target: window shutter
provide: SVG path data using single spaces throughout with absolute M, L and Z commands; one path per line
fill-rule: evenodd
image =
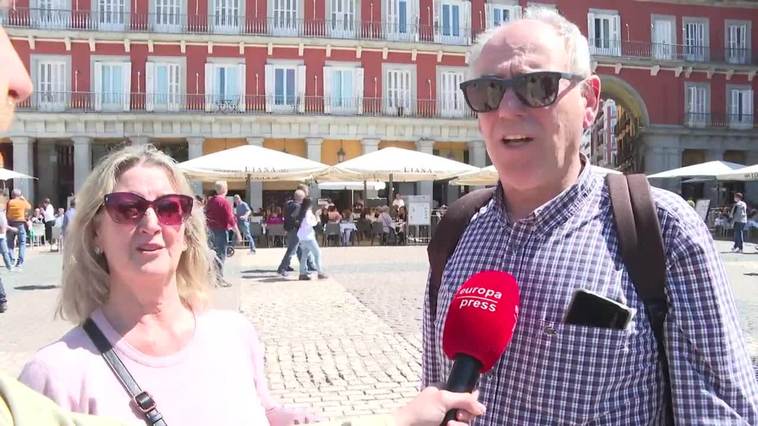
M 156 94 L 156 89 L 154 84 L 155 68 L 155 64 L 151 62 L 146 62 L 145 83 L 145 111 L 153 111 L 154 107 L 154 98 Z
M 246 109 L 246 92 L 247 94 L 246 85 L 246 66 L 243 62 L 242 64 L 238 64 L 238 68 L 239 78 L 238 77 L 239 85 L 239 93 L 240 97 L 239 98 L 238 107 L 239 111 L 244 112 Z
M 274 70 L 273 65 L 267 64 L 265 66 L 265 79 L 264 83 L 265 93 L 265 100 L 264 100 L 266 112 L 271 112 L 274 101 Z
M 331 93 L 332 93 L 331 86 L 333 77 L 332 68 L 326 65 L 323 69 L 323 103 L 324 113 L 329 114 L 331 113 L 332 100 Z
M 54 64 L 53 82 L 54 98 L 56 104 L 64 104 L 65 102 L 67 89 L 66 78 L 66 68 L 64 62 L 58 62 Z
M 354 93 L 358 115 L 363 115 L 363 106 L 364 84 L 364 68 L 360 67 L 356 69 L 354 74 L 355 80 L 354 89 L 355 93 Z
M 98 62 L 95 62 L 94 71 L 94 87 L 90 90 L 94 95 L 94 107 L 95 111 L 101 111 L 102 107 L 102 100 L 103 96 L 102 89 L 102 63 Z
M 472 31 L 473 26 L 471 14 L 471 1 L 464 1 L 462 4 L 462 15 L 460 25 L 460 33 L 465 43 L 471 43 Z
M 753 115 L 753 91 L 754 90 L 750 89 L 745 91 L 744 101 L 744 105 L 743 109 L 748 116 L 746 119 L 750 122 L 754 121 L 752 117 Z
M 296 86 L 297 96 L 298 112 L 302 113 L 305 112 L 305 104 L 306 82 L 306 65 L 297 65 L 297 82 Z
M 420 35 L 420 19 L 419 6 L 418 2 L 414 0 L 411 0 L 406 3 L 406 9 L 408 30 L 410 35 L 414 41 L 418 42 Z
M 588 15 L 588 30 L 587 37 L 589 41 L 590 49 L 590 53 L 595 53 L 593 48 L 596 44 L 595 37 L 595 17 L 594 13 L 590 12 L 589 11 Z
M 441 9 L 440 0 L 433 0 L 433 17 L 431 17 L 433 24 L 434 39 L 435 43 L 439 43 L 441 36 Z
M 522 10 L 520 6 L 518 5 L 516 5 L 512 7 L 511 12 L 512 14 L 510 18 L 512 20 L 520 19 L 521 17 Z
M 610 22 L 611 27 L 610 32 L 610 41 L 609 41 L 612 51 L 615 56 L 621 56 L 621 41 L 622 41 L 620 33 L 620 16 L 617 14 L 611 17 Z
M 207 112 L 212 111 L 213 107 L 212 105 L 215 92 L 214 88 L 215 72 L 215 68 L 214 64 L 206 63 L 205 66 L 205 85 L 204 90 L 205 108 Z
M 130 111 L 131 91 L 131 63 L 129 62 L 122 65 L 123 80 L 122 78 L 123 84 L 122 92 L 123 96 L 123 111 Z
M 495 9 L 495 5 L 491 4 L 492 3 L 488 3 L 485 5 L 486 23 L 486 29 L 490 29 L 494 27 L 495 26 L 494 17 Z

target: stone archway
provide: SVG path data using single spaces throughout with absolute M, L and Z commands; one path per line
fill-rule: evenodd
M 615 76 L 600 75 L 601 83 L 601 98 L 602 102 L 597 119 L 592 128 L 587 146 L 589 150 L 592 163 L 605 167 L 616 168 L 626 172 L 637 172 L 642 171 L 644 164 L 642 141 L 640 134 L 641 129 L 649 124 L 650 120 L 646 105 L 637 91 L 625 81 Z

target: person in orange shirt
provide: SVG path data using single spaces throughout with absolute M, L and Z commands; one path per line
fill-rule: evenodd
M 8 201 L 6 208 L 6 215 L 8 220 L 9 230 L 17 236 L 18 246 L 18 257 L 15 263 L 16 268 L 20 268 L 24 261 L 27 232 L 27 223 L 28 215 L 32 208 L 31 204 L 24 198 L 20 189 L 13 189 L 11 196 L 11 200 Z M 14 235 L 8 235 L 8 245 L 11 257 L 13 259 L 15 243 Z

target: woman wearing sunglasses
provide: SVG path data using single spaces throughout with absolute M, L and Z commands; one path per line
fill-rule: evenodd
M 57 341 L 39 351 L 22 371 L 21 380 L 70 411 L 106 415 L 134 423 L 160 417 L 170 425 L 284 425 L 310 423 L 315 417 L 280 405 L 268 395 L 262 348 L 252 324 L 238 312 L 207 310 L 208 294 L 216 279 L 209 256 L 203 210 L 195 207 L 189 184 L 172 159 L 150 145 L 128 147 L 110 154 L 93 170 L 77 196 L 78 212 L 72 224 L 65 252 L 59 314 L 79 325 Z M 479 415 L 482 409 L 471 395 L 455 395 L 431 389 L 396 414 L 400 424 L 439 424 L 446 409 L 457 405 Z M 94 344 L 93 327 L 101 332 L 140 389 L 128 394 L 129 380 L 117 376 L 100 356 L 103 348 Z M 465 412 L 462 421 L 471 417 Z

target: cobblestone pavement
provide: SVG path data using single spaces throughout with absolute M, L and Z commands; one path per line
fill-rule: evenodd
M 236 284 L 232 290 L 223 289 L 218 293 L 219 307 L 238 308 L 253 321 L 266 347 L 266 367 L 272 393 L 282 402 L 309 407 L 332 419 L 365 414 L 389 412 L 415 394 L 420 374 L 420 345 L 421 310 L 427 268 L 425 247 L 353 247 L 323 249 L 323 257 L 330 280 L 296 281 L 297 274 L 285 279 L 273 273 L 284 249 L 262 249 L 253 257 L 239 250 L 227 266 L 227 277 Z M 59 254 L 38 251 L 29 258 L 24 272 L 1 275 L 9 292 L 10 310 L 0 316 L 0 368 L 14 375 L 38 347 L 57 338 L 71 327 L 67 322 L 53 319 L 60 265 Z M 758 254 L 731 254 L 728 242 L 717 242 L 725 261 L 754 359 L 758 363 L 758 272 Z

